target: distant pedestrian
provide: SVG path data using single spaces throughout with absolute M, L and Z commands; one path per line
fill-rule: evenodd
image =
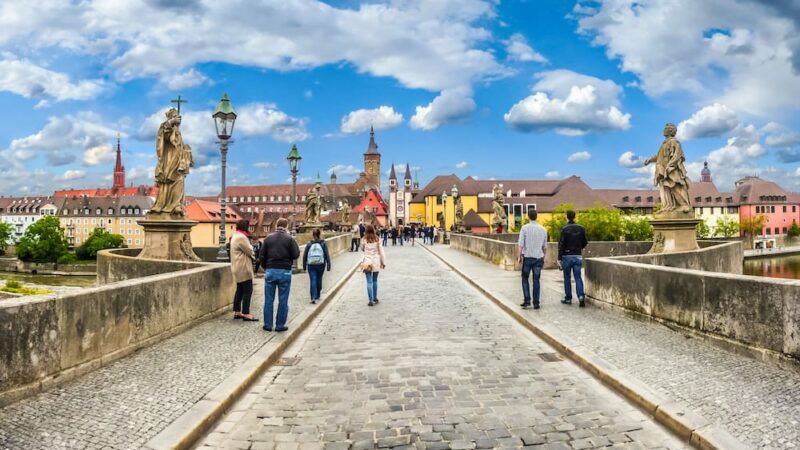
M 585 296 L 581 273 L 582 263 L 582 251 L 588 243 L 586 237 L 585 231 L 583 227 L 575 222 L 576 213 L 572 210 L 565 212 L 568 220 L 568 224 L 561 228 L 558 249 L 558 267 L 563 271 L 565 296 L 561 303 L 570 305 L 572 300 L 571 275 L 574 275 L 576 288 L 576 294 L 578 298 L 580 307 L 585 307 Z
M 253 254 L 257 256 L 253 259 L 253 267 L 254 273 L 257 273 L 258 269 L 258 260 L 257 255 L 261 254 L 260 253 L 261 247 L 261 241 L 260 241 L 256 239 L 253 243 Z
M 360 221 L 359 225 L 359 247 L 360 245 L 362 240 L 365 234 L 365 226 L 363 222 L 364 221 Z
M 359 226 L 354 224 L 352 227 L 351 232 L 351 246 L 350 251 L 353 252 L 358 251 L 360 238 L 360 233 Z
M 312 233 L 312 241 L 306 244 L 303 259 L 303 268 L 308 272 L 310 281 L 310 291 L 311 303 L 315 304 L 320 298 L 322 287 L 322 281 L 325 269 L 331 271 L 331 262 L 326 242 L 321 237 L 321 233 L 319 229 L 315 228 Z
M 381 227 L 381 233 L 382 243 L 383 247 L 386 247 L 388 242 L 389 233 L 387 228 L 385 227 Z
M 403 233 L 404 233 L 403 227 L 398 226 L 396 230 L 397 230 L 398 240 L 400 245 L 402 246 L 404 245 L 403 240 L 404 242 L 404 237 Z
M 289 309 L 288 301 L 292 278 L 292 264 L 300 255 L 298 244 L 286 229 L 289 221 L 285 218 L 279 218 L 276 224 L 277 230 L 265 238 L 259 258 L 260 264 L 265 270 L 265 290 L 264 321 L 263 330 L 272 331 L 275 294 L 277 288 L 278 294 L 278 304 L 275 331 L 280 332 L 288 330 L 286 324 Z
M 232 237 L 230 242 L 231 254 L 231 268 L 236 287 L 233 303 L 234 319 L 241 319 L 245 321 L 259 321 L 250 314 L 250 305 L 253 288 L 253 281 L 254 275 L 253 262 L 256 258 L 247 233 L 250 223 L 246 220 L 239 220 L 236 225 L 236 231 Z
M 389 232 L 391 237 L 392 242 L 392 246 L 396 246 L 397 242 L 397 230 L 396 228 L 392 228 Z
M 547 244 L 547 232 L 536 220 L 538 215 L 536 209 L 528 208 L 528 215 L 530 222 L 522 227 L 520 231 L 518 244 L 519 248 L 518 260 L 522 266 L 522 287 L 524 300 L 521 306 L 524 308 L 531 306 L 531 299 L 533 302 L 533 309 L 540 309 L 540 279 L 541 271 L 543 267 Z M 529 281 L 531 273 L 533 274 L 533 295 L 531 296 Z
M 378 290 L 378 277 L 379 271 L 385 267 L 385 257 L 383 249 L 375 233 L 375 228 L 371 225 L 367 225 L 365 232 L 365 237 L 361 245 L 361 249 L 364 253 L 361 265 L 361 271 L 365 274 L 368 294 L 368 306 L 372 306 L 379 302 L 377 294 Z
M 414 246 L 417 235 L 417 231 L 414 225 L 413 227 L 412 225 L 410 233 L 411 235 L 411 242 L 412 246 Z

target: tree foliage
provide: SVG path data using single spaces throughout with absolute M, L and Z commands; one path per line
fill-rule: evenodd
M 723 237 L 728 238 L 738 236 L 740 231 L 740 226 L 738 221 L 734 218 L 730 218 L 722 217 L 717 220 L 714 230 L 713 237 Z
M 789 228 L 787 234 L 789 237 L 794 238 L 800 236 L 800 227 L 794 219 L 792 223 L 792 224 Z
M 95 259 L 98 251 L 106 249 L 123 247 L 124 239 L 122 235 L 110 233 L 103 229 L 97 228 L 90 235 L 85 242 L 76 249 L 76 256 L 80 259 L 84 260 L 89 259 Z
M 653 229 L 646 217 L 640 216 L 627 216 L 621 211 L 615 208 L 608 208 L 600 203 L 591 208 L 576 213 L 576 222 L 584 227 L 588 241 L 595 241 L 644 240 L 652 239 Z M 556 241 L 560 238 L 560 230 L 567 223 L 566 211 L 575 209 L 573 204 L 565 203 L 556 208 L 551 218 L 544 224 L 551 240 Z
M 647 241 L 652 240 L 654 233 L 653 227 L 647 217 L 641 216 L 626 216 L 624 226 L 624 236 L 626 241 Z
M 754 237 L 761 233 L 767 221 L 767 217 L 763 215 L 759 215 L 750 217 L 741 220 L 740 227 L 741 231 L 748 237 L 750 247 L 753 248 L 753 243 Z
M 13 228 L 11 224 L 3 222 L 0 225 L 0 250 L 5 250 L 6 246 L 8 245 L 11 238 L 13 234 Z
M 705 219 L 701 219 L 696 226 L 696 236 L 703 239 L 707 238 L 711 235 L 711 231 Z
M 68 253 L 67 241 L 61 228 L 58 217 L 52 216 L 45 216 L 29 226 L 17 245 L 17 255 L 19 259 L 23 261 L 46 262 L 56 262 L 64 254 Z

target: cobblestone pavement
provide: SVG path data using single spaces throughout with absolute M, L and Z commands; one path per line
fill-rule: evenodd
M 201 324 L 173 337 L 59 387 L 0 409 L 0 449 L 134 449 L 140 447 L 178 417 L 235 370 L 238 365 L 276 334 L 262 331 L 260 322 L 232 321 L 232 314 L 225 315 Z M 310 308 L 307 275 L 301 274 L 294 277 L 290 301 L 290 319 L 303 309 Z M 331 272 L 325 273 L 324 284 L 326 289 L 333 286 L 356 262 L 360 254 L 346 253 L 334 258 Z M 259 274 L 254 289 L 252 313 L 261 318 L 263 302 L 263 275 Z
M 363 277 L 354 277 L 313 328 L 287 352 L 295 364 L 272 367 L 199 445 L 202 449 L 229 448 L 279 450 L 335 450 L 385 448 L 431 450 L 489 448 L 515 448 L 580 449 L 608 446 L 631 448 L 685 448 L 682 444 L 645 415 L 621 399 L 504 314 L 423 249 L 406 246 L 387 249 L 388 270 L 379 273 L 379 305 L 368 308 Z
M 741 441 L 755 448 L 785 449 L 800 448 L 800 373 L 782 369 L 774 365 L 736 354 L 654 322 L 636 320 L 622 313 L 597 307 L 577 308 L 577 302 L 570 307 L 560 304 L 564 292 L 560 271 L 544 271 L 542 309 L 526 313 L 533 323 L 550 324 L 562 334 L 669 398 L 682 402 L 709 420 L 726 429 Z M 436 246 L 432 249 L 498 297 L 517 304 L 521 298 L 520 275 L 516 272 L 504 271 L 476 257 L 442 246 Z

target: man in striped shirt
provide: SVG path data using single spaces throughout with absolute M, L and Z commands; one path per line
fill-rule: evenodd
M 521 306 L 524 308 L 531 306 L 531 300 L 533 300 L 533 309 L 540 309 L 540 275 L 543 267 L 547 244 L 547 230 L 535 221 L 538 215 L 536 209 L 528 208 L 528 215 L 530 222 L 522 227 L 519 236 L 519 248 L 518 259 L 522 267 L 522 287 L 524 300 Z M 533 299 L 531 297 L 529 281 L 531 273 L 533 273 Z

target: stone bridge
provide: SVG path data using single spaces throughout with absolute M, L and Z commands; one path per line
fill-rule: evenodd
M 360 254 L 345 252 L 333 259 L 333 269 L 325 275 L 322 301 L 313 306 L 308 300 L 308 280 L 305 274 L 294 275 L 288 333 L 265 333 L 258 323 L 235 321 L 225 312 L 71 376 L 69 381 L 39 387 L 0 408 L 0 449 L 102 449 L 229 448 L 283 450 L 400 448 L 426 450 L 504 448 L 795 448 L 800 447 L 800 372 L 794 362 L 760 358 L 681 326 L 608 307 L 605 302 L 594 301 L 586 308 L 561 305 L 560 272 L 544 271 L 542 310 L 522 310 L 518 273 L 447 245 L 388 247 L 386 270 L 379 274 L 379 304 L 368 308 L 363 276 L 355 271 Z M 254 314 L 261 315 L 264 282 L 256 281 Z M 181 277 L 178 272 L 157 277 Z

